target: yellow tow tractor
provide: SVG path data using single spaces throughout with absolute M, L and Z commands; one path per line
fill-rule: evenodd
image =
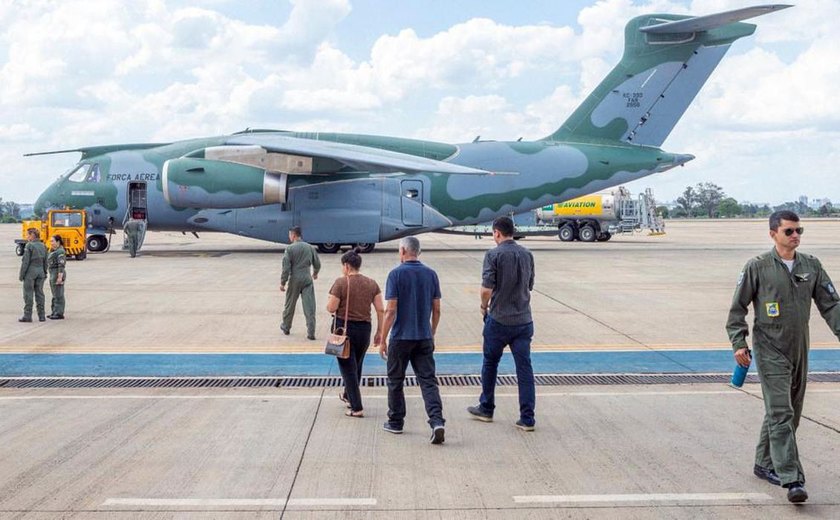
M 62 238 L 63 246 L 68 257 L 72 256 L 79 260 L 85 260 L 87 252 L 85 243 L 86 233 L 86 214 L 84 210 L 61 209 L 63 210 L 49 210 L 45 220 L 23 220 L 22 225 L 21 239 L 15 239 L 16 246 L 15 251 L 18 256 L 22 256 L 27 239 L 27 230 L 31 228 L 39 229 L 41 240 L 48 244 L 53 235 L 57 235 Z

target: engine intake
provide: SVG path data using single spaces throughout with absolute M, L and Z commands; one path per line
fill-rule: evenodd
M 190 157 L 182 157 L 166 161 L 163 166 L 162 183 L 165 200 L 172 206 L 182 208 L 203 208 L 222 209 L 245 208 L 286 202 L 288 191 L 288 174 L 271 172 L 263 168 L 232 162 Z

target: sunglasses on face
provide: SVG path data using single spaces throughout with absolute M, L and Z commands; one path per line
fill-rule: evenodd
M 783 230 L 785 236 L 789 237 L 793 235 L 794 232 L 801 236 L 804 232 L 804 228 L 802 227 L 797 227 L 795 228 L 787 228 Z

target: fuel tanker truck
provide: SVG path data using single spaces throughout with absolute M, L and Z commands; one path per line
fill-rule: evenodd
M 656 204 L 651 190 L 647 189 L 637 197 L 633 197 L 627 188 L 620 186 L 611 189 L 563 202 L 545 206 L 535 211 L 536 225 L 541 226 L 549 226 L 557 228 L 560 240 L 567 242 L 577 240 L 588 242 L 609 240 L 614 234 L 632 232 L 648 228 L 652 234 L 664 234 L 664 220 L 656 214 Z

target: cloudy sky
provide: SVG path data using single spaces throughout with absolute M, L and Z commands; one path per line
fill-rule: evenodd
M 24 153 L 115 143 L 156 142 L 230 133 L 247 127 L 368 133 L 454 142 L 470 141 L 476 136 L 496 140 L 536 139 L 552 133 L 622 56 L 624 23 L 640 13 L 665 12 L 700 15 L 757 4 L 758 0 L 563 0 L 494 1 L 390 0 L 131 0 L 0 0 L 0 198 L 31 203 L 45 186 L 76 162 L 78 154 L 23 158 Z M 795 8 L 758 18 L 756 35 L 737 41 L 663 146 L 668 151 L 698 156 L 685 167 L 637 181 L 630 189 L 653 188 L 659 200 L 673 200 L 688 185 L 711 180 L 739 200 L 778 203 L 806 195 L 840 201 L 840 45 L 838 0 L 801 0 Z

